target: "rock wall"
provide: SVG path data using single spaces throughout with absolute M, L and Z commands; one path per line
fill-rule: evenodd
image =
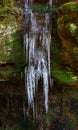
M 78 2 L 70 2 L 68 3 L 67 3 L 61 6 L 60 7 L 58 11 L 58 34 L 62 42 L 62 48 L 61 55 L 63 59 L 64 63 L 63 64 L 70 70 L 76 72 L 78 71 L 78 57 L 77 59 L 78 55 Z

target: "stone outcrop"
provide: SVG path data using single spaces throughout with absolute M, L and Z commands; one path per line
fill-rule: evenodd
M 18 77 L 13 75 L 18 75 L 18 74 L 21 70 L 23 68 L 21 68 L 24 64 L 24 59 L 23 42 L 22 29 L 20 25 L 22 24 L 20 24 L 21 20 L 20 22 L 21 18 L 19 21 L 19 13 L 18 13 L 13 9 L 15 8 L 11 9 L 10 7 L 6 6 L 0 8 L 0 81 L 5 81 L 10 79 L 8 78 L 16 77 Z M 19 12 L 19 9 L 18 10 Z
M 63 65 L 66 67 L 68 68 L 66 69 L 73 71 L 77 73 L 78 71 L 78 2 L 68 2 L 70 3 L 63 4 L 63 5 L 59 7 L 58 14 L 58 34 L 62 42 L 61 41 L 62 47 L 62 48 L 60 56 L 62 56 L 63 61 Z

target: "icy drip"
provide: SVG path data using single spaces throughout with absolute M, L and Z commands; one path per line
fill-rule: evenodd
M 26 69 L 25 67 L 25 84 L 27 92 L 28 98 L 28 104 L 29 108 L 32 107 L 33 109 L 33 113 L 34 111 L 34 101 L 35 93 L 37 92 L 38 88 L 38 82 L 40 79 L 40 77 L 43 81 L 43 88 L 45 100 L 45 108 L 47 113 L 48 109 L 48 92 L 49 86 L 50 70 L 50 47 L 51 37 L 50 32 L 48 32 L 49 17 L 48 14 L 46 14 L 45 19 L 45 25 L 46 26 L 42 27 L 41 32 L 40 29 L 39 31 L 40 27 L 38 27 L 36 19 L 33 13 L 31 11 L 30 17 L 31 15 L 31 23 L 30 28 L 31 26 L 29 33 L 26 33 L 24 37 L 24 49 L 26 53 L 26 59 L 28 64 Z M 37 47 L 37 39 L 39 39 L 39 44 Z M 40 35 L 38 34 L 39 32 L 40 34 Z
M 35 33 L 38 31 L 37 22 L 33 13 L 31 11 L 31 30 L 34 34 Z
M 24 0 L 25 5 L 25 9 L 30 7 L 28 6 L 31 6 L 33 1 L 34 0 Z
M 47 35 L 45 35 L 45 32 L 43 31 L 43 34 L 46 40 L 46 42 L 44 42 L 48 53 L 48 71 L 49 71 L 49 78 L 50 78 L 50 43 L 51 43 L 51 34 L 49 33 Z M 50 21 L 50 19 L 48 14 L 45 14 L 46 33 L 48 29 L 49 21 Z M 46 36 L 46 37 L 45 36 Z
M 28 55 L 29 59 L 28 58 L 29 65 L 32 65 L 34 61 L 34 55 L 35 43 L 36 40 L 35 35 L 33 38 L 32 33 L 29 39 L 29 51 L 28 49 L 29 57 Z
M 25 11 L 27 11 L 29 5 L 28 0 L 24 0 L 25 6 Z
M 47 112 L 48 110 L 48 84 L 49 86 L 48 79 L 48 69 L 46 67 L 44 59 L 42 59 L 42 63 L 43 67 L 42 72 L 43 80 L 44 90 L 45 102 L 45 106 Z
M 49 1 L 49 6 L 52 7 L 52 2 L 54 1 L 50 0 Z
M 26 61 L 27 63 L 28 53 L 28 41 L 29 43 L 28 38 L 28 34 L 25 34 L 24 39 L 24 52 L 26 52 Z
M 32 67 L 28 67 L 27 74 L 27 89 L 28 99 L 28 103 L 30 109 L 30 104 L 33 108 L 34 103 L 35 89 L 35 71 L 34 66 L 30 66 Z
M 48 30 L 49 18 L 49 16 L 47 12 L 45 15 L 45 19 L 46 31 Z

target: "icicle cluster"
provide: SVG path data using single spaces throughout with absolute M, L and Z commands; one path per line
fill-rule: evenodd
M 50 48 L 51 36 L 49 30 L 48 32 L 49 16 L 48 14 L 45 14 L 45 26 L 41 28 L 41 31 L 40 28 L 37 23 L 37 21 L 35 16 L 31 11 L 30 14 L 30 19 L 31 23 L 29 33 L 26 33 L 24 37 L 24 49 L 26 53 L 26 60 L 28 64 L 27 68 L 25 68 L 25 84 L 27 92 L 28 98 L 28 104 L 29 108 L 32 107 L 34 112 L 34 100 L 35 94 L 38 89 L 38 81 L 39 81 L 41 77 L 43 81 L 43 88 L 45 100 L 45 108 L 47 113 L 48 109 L 48 92 L 49 86 L 50 70 Z M 37 45 L 37 38 L 39 41 L 39 45 Z M 26 4 L 25 6 L 27 7 Z

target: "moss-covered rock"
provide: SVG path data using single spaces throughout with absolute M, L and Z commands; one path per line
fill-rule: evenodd
M 78 1 L 78 0 L 62 0 L 58 3 L 63 4 L 69 2 L 74 2 Z
M 68 3 L 67 3 L 61 6 L 58 10 L 58 34 L 62 42 L 62 49 L 60 55 L 62 57 L 63 61 L 63 65 L 69 70 L 76 73 L 78 75 L 77 71 L 78 73 L 78 2 L 70 2 Z
M 17 74 L 14 73 L 18 73 L 22 70 L 22 66 L 23 67 L 25 62 L 25 58 L 23 50 L 23 39 L 22 30 L 20 22 L 21 22 L 22 16 L 19 15 L 19 9 L 17 13 L 15 9 L 11 9 L 11 8 L 7 6 L 6 8 L 5 6 L 0 8 L 0 78 L 1 82 L 3 79 L 3 81 L 8 79 L 15 74 L 17 78 Z

